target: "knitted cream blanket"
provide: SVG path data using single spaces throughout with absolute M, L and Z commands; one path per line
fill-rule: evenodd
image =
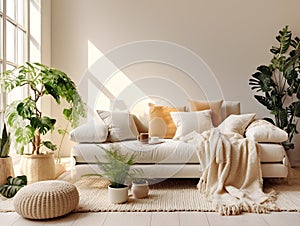
M 257 151 L 256 143 L 243 137 L 239 134 L 234 133 L 230 134 L 221 134 L 217 127 L 199 134 L 195 135 L 193 140 L 195 141 L 195 136 L 199 159 L 203 172 L 197 187 L 202 192 L 215 204 L 216 210 L 223 215 L 236 215 L 245 212 L 265 213 L 274 206 L 276 195 L 274 191 L 269 194 L 264 193 L 262 189 L 263 186 L 259 155 Z

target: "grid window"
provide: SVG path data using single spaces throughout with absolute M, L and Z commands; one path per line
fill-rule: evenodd
M 29 50 L 27 38 L 29 37 L 28 32 L 29 11 L 27 7 L 29 0 L 0 0 L 0 72 L 8 70 L 13 69 L 18 66 L 24 64 L 28 59 L 28 54 Z M 3 117 L 3 112 L 7 104 L 8 104 L 17 99 L 21 99 L 27 92 L 27 89 L 24 87 L 14 91 L 14 92 L 8 94 L 0 93 L 0 122 Z

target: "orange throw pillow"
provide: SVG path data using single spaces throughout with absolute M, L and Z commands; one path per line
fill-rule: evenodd
M 153 136 L 157 136 L 161 138 L 173 138 L 177 129 L 169 112 L 186 111 L 185 107 L 176 108 L 174 107 L 162 106 L 149 103 L 149 133 L 150 137 Z

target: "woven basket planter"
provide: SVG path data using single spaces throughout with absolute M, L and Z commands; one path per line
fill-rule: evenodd
M 21 164 L 20 170 L 21 174 L 25 174 L 27 176 L 28 184 L 44 180 L 50 180 L 55 179 L 55 164 L 54 155 L 52 154 L 40 154 L 38 155 L 22 155 L 21 158 Z
M 12 159 L 11 157 L 6 157 L 4 158 L 0 158 L 0 185 L 6 184 L 7 182 L 7 177 L 11 176 L 14 177 L 14 170 L 13 166 Z

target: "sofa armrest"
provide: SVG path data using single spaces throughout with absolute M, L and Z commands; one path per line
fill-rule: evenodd
M 104 123 L 100 121 L 90 121 L 77 127 L 70 132 L 69 137 L 70 140 L 75 142 L 82 143 L 101 143 L 106 141 L 107 139 L 108 133 L 108 129 Z

